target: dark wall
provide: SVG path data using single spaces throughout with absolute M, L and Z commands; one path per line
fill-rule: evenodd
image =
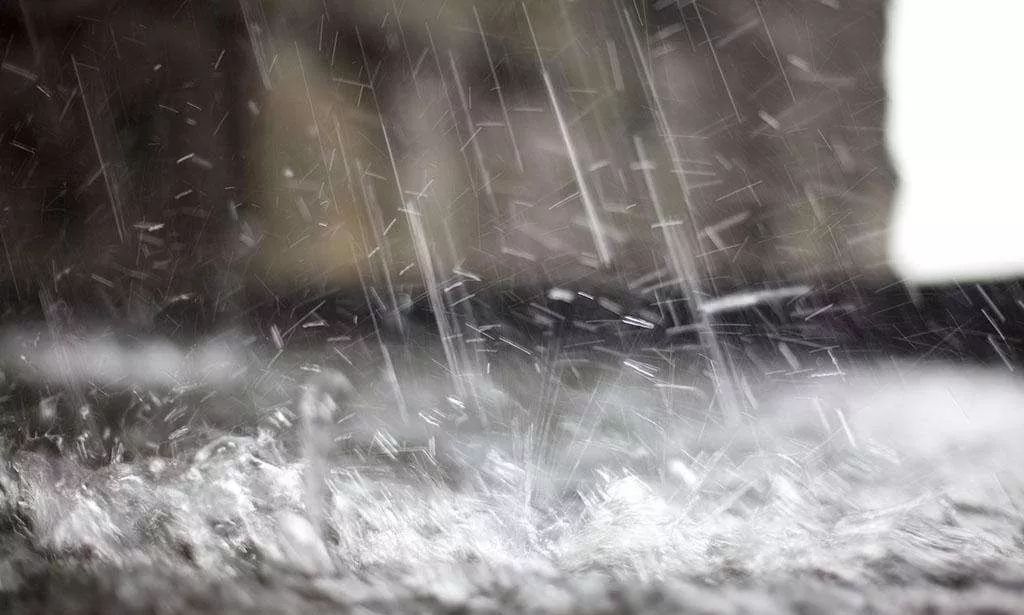
M 306 289 L 359 288 L 360 277 L 376 288 L 418 292 L 431 277 L 442 283 L 457 279 L 456 267 L 504 286 L 544 283 L 585 284 L 630 288 L 673 284 L 665 232 L 692 256 L 706 292 L 786 282 L 884 277 L 884 240 L 894 176 L 883 146 L 884 88 L 880 77 L 885 1 L 858 1 L 574 2 L 241 2 L 237 3 L 70 1 L 43 3 L 7 0 L 0 12 L 3 69 L 0 73 L 0 221 L 4 249 L 0 273 L 10 313 L 26 303 L 61 301 L 80 313 L 151 323 L 160 311 L 187 299 L 206 317 L 243 310 L 251 298 Z M 590 218 L 545 86 L 538 55 L 549 73 L 595 212 Z M 434 272 L 418 262 L 406 204 L 418 210 Z M 664 213 L 659 221 L 643 171 L 648 166 Z M 609 257 L 604 265 L 596 247 L 595 216 Z M 646 160 L 640 162 L 634 136 L 645 146 Z

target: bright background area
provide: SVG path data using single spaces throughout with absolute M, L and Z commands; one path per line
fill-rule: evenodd
M 891 151 L 902 179 L 895 207 L 890 252 L 899 273 L 912 282 L 987 279 L 1024 274 L 1024 200 L 1021 181 L 1024 171 L 1024 2 L 1013 0 L 974 0 L 968 3 L 921 0 L 897 0 L 892 4 L 887 53 L 888 88 L 891 100 L 888 126 Z

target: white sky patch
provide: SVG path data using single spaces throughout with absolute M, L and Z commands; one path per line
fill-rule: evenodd
M 976 0 L 968 4 L 930 2 L 926 0 L 898 0 L 891 5 L 886 65 L 890 102 L 888 124 L 889 147 L 901 177 L 888 249 L 898 273 L 914 283 L 985 279 L 1024 275 L 1024 195 L 1020 180 L 1024 173 L 1024 125 L 1020 115 L 1024 101 L 1024 34 L 1024 3 L 1004 0 Z

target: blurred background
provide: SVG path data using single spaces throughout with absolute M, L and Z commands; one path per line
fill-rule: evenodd
M 775 2 L 573 2 L 363 1 L 335 3 L 242 0 L 238 3 L 75 1 L 39 3 L 11 0 L 3 8 L 2 134 L 4 287 L 14 301 L 35 301 L 41 290 L 97 313 L 143 323 L 182 295 L 201 297 L 206 319 L 243 308 L 250 294 L 360 289 L 360 275 L 384 297 L 425 288 L 425 277 L 456 284 L 456 270 L 506 288 L 559 284 L 628 289 L 674 288 L 666 239 L 678 243 L 707 294 L 802 283 L 833 285 L 852 280 L 878 285 L 892 277 L 886 250 L 895 175 L 885 148 L 883 66 L 886 3 L 879 0 Z M 431 273 L 416 265 L 416 223 L 433 261 Z
M 340 369 L 405 412 L 405 388 L 450 381 L 458 398 L 477 395 L 467 381 L 486 373 L 502 387 L 523 388 L 523 361 L 542 379 L 552 373 L 585 390 L 595 379 L 579 366 L 637 360 L 647 378 L 664 368 L 669 387 L 712 381 L 710 396 L 734 418 L 757 406 L 754 384 L 805 373 L 841 374 L 844 362 L 903 354 L 918 360 L 981 361 L 1015 369 L 1021 332 L 1014 315 L 1023 305 L 1014 172 L 1020 156 L 1011 115 L 1020 88 L 1001 62 L 1016 51 L 1010 15 L 973 45 L 947 45 L 960 34 L 957 13 L 877 0 L 574 2 L 453 0 L 320 2 L 248 0 L 227 3 L 79 0 L 40 3 L 10 0 L 0 8 L 0 89 L 0 318 L 10 327 L 1 341 L 10 379 L 42 383 L 19 404 L 35 416 L 39 397 L 74 407 L 98 396 L 122 408 L 140 383 L 177 391 L 198 382 L 226 400 L 221 417 L 231 425 L 296 403 L 295 385 L 323 368 Z M 517 368 L 499 369 L 508 352 Z

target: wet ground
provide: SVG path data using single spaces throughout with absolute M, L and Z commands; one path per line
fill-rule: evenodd
M 559 417 L 543 431 L 527 420 L 467 431 L 441 444 L 391 448 L 382 440 L 340 440 L 320 459 L 326 484 L 315 507 L 310 504 L 310 464 L 275 435 L 225 436 L 178 458 L 147 458 L 88 469 L 71 457 L 12 450 L 0 475 L 5 513 L 0 554 L 0 601 L 8 612 L 97 613 L 280 612 L 719 612 L 1010 613 L 1024 610 L 1024 454 L 1019 444 L 1024 434 L 1024 383 L 1006 369 L 891 361 L 847 366 L 842 373 L 815 377 L 797 374 L 754 392 L 759 419 L 728 427 L 706 413 L 678 411 L 702 397 L 678 389 L 676 406 L 659 403 L 646 374 L 626 367 L 583 392 L 558 398 Z

